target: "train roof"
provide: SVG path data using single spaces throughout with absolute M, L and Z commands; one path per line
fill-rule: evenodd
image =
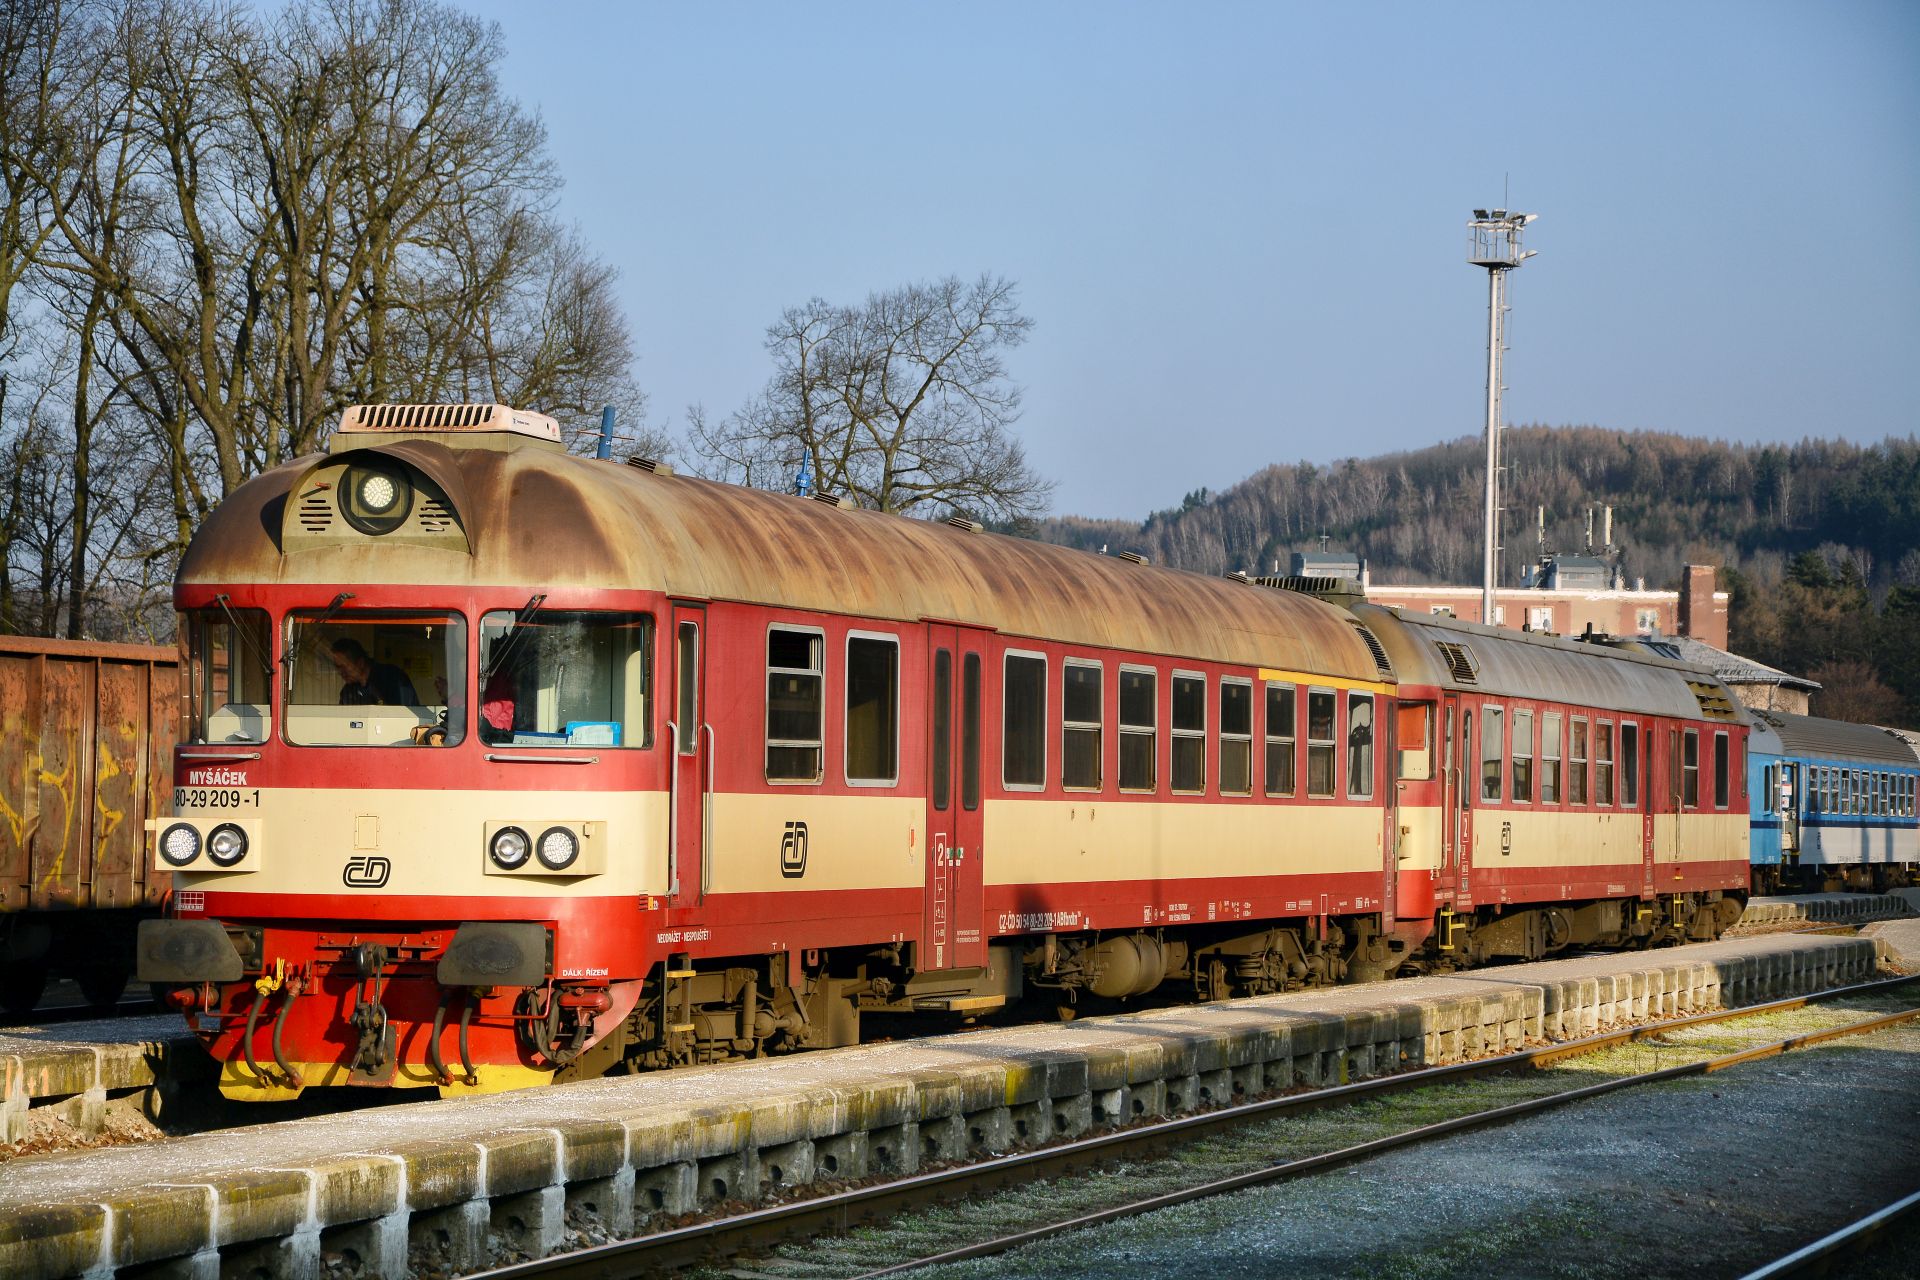
M 1911 739 L 1898 731 L 1867 725 L 1774 711 L 1754 711 L 1755 718 L 1770 726 L 1780 741 L 1782 754 L 1797 757 L 1813 757 L 1849 760 L 1913 767 L 1920 762 Z
M 569 455 L 554 445 L 502 431 L 453 435 L 363 433 L 335 435 L 329 450 L 276 468 L 243 485 L 210 515 L 184 556 L 176 584 L 414 582 L 453 586 L 653 590 L 684 598 L 743 602 L 898 621 L 929 619 L 978 625 L 1020 636 L 1375 681 L 1386 677 L 1352 615 L 1314 597 L 991 533 Z M 320 546 L 294 518 L 333 501 L 322 477 L 370 456 L 405 465 L 431 479 L 460 524 L 450 545 L 416 545 L 331 527 Z
M 1616 710 L 1681 718 L 1738 721 L 1737 703 L 1717 676 L 1665 657 L 1637 649 L 1411 613 L 1392 606 L 1358 605 L 1353 611 L 1383 639 L 1400 679 L 1462 692 L 1525 699 L 1547 698 Z

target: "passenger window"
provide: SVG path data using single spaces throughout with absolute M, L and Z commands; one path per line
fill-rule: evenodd
M 1730 745 L 1728 735 L 1724 732 L 1716 732 L 1714 736 L 1714 757 L 1713 761 L 1714 803 L 1716 808 L 1726 809 L 1729 805 L 1730 777 Z
M 1497 707 L 1486 707 L 1482 716 L 1481 761 L 1481 796 L 1483 800 L 1497 802 L 1503 799 L 1504 725 L 1504 710 Z
M 1220 794 L 1244 796 L 1251 794 L 1252 686 L 1249 680 L 1223 678 L 1220 684 Z
M 845 775 L 849 784 L 897 784 L 899 642 L 895 637 L 850 634 L 847 647 Z
M 1699 806 L 1699 736 L 1697 730 L 1689 729 L 1683 733 L 1681 778 L 1682 786 L 1682 803 L 1687 808 L 1696 810 Z
M 1336 695 L 1330 691 L 1311 689 L 1308 696 L 1308 768 L 1307 792 L 1310 797 L 1331 797 L 1335 794 L 1337 741 L 1336 736 Z
M 1003 785 L 1009 788 L 1038 789 L 1045 785 L 1046 660 L 1038 655 L 1009 653 L 1005 658 L 1003 692 Z
M 1516 709 L 1513 720 L 1511 748 L 1512 766 L 1512 800 L 1529 804 L 1533 799 L 1533 711 Z
M 1150 671 L 1124 667 L 1120 669 L 1119 710 L 1120 758 L 1119 786 L 1122 791 L 1151 792 L 1156 788 L 1157 724 L 1156 674 Z
M 1597 805 L 1612 805 L 1614 801 L 1614 747 L 1613 724 L 1603 721 L 1596 725 L 1595 754 L 1594 798 Z
M 1372 796 L 1373 791 L 1374 755 L 1374 700 L 1371 695 L 1348 693 L 1348 762 L 1347 795 L 1356 798 Z
M 1101 786 L 1103 704 L 1102 699 L 1103 668 L 1097 663 L 1068 659 L 1063 668 L 1064 715 L 1062 781 L 1064 787 L 1071 790 L 1098 790 Z
M 1569 804 L 1584 805 L 1588 803 L 1588 721 L 1581 717 L 1572 717 L 1569 722 L 1569 756 L 1566 779 L 1566 797 Z
M 1558 713 L 1548 712 L 1542 718 L 1541 769 L 1541 803 L 1546 804 L 1559 804 L 1561 796 L 1561 740 L 1562 716 Z
M 1206 719 L 1206 684 L 1203 676 L 1175 674 L 1172 680 L 1172 790 L 1176 793 L 1197 794 L 1205 791 Z
M 824 636 L 820 630 L 774 627 L 768 630 L 767 651 L 768 682 L 766 740 L 766 776 L 769 782 L 815 783 L 822 780 L 824 699 Z
M 1269 683 L 1266 687 L 1265 765 L 1265 791 L 1268 796 L 1289 797 L 1295 794 L 1297 784 L 1296 739 L 1296 691 L 1292 685 Z

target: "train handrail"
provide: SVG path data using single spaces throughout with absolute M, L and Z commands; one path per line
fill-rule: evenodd
M 240 752 L 220 751 L 198 751 L 182 749 L 176 749 L 177 758 L 185 760 L 213 760 L 246 761 L 261 759 L 261 751 Z
M 670 898 L 677 899 L 680 892 L 679 871 L 679 853 L 677 841 L 678 812 L 679 733 L 677 723 L 671 719 L 665 723 L 671 748 L 669 755 L 669 799 L 667 845 L 669 860 L 669 883 L 668 887 Z
M 589 765 L 598 763 L 599 756 L 551 756 L 523 755 L 500 753 L 488 753 L 485 758 L 490 762 L 535 764 L 578 765 Z
M 701 891 L 703 898 L 709 888 L 710 880 L 710 857 L 712 822 L 711 818 L 714 760 L 717 753 L 717 738 L 711 723 L 702 723 L 701 730 L 707 740 L 708 750 L 702 796 L 701 865 L 700 869 Z

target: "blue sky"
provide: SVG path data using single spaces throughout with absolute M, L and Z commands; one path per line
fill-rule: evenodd
M 542 114 L 567 184 L 559 208 L 619 270 L 653 422 L 680 430 L 689 402 L 730 413 L 766 380 L 762 330 L 785 307 L 816 295 L 844 302 L 908 281 L 989 271 L 1017 280 L 1035 333 L 1011 361 L 1028 398 L 1019 432 L 1037 469 L 1056 480 L 1056 512 L 1140 517 L 1198 487 L 1223 488 L 1269 462 L 1371 455 L 1473 433 L 1484 420 L 1485 278 L 1464 262 L 1469 211 L 1501 201 L 1539 214 L 1514 291 L 1506 417 L 1759 441 L 1832 434 L 1868 441 L 1920 430 L 1920 5 L 1843 0 L 1839 3 L 1502 6 L 1226 4 L 465 4 L 503 27 L 506 89 Z

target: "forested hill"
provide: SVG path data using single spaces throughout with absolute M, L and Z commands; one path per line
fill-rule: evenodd
M 1535 425 L 1506 433 L 1506 580 L 1512 584 L 1535 555 L 1534 511 L 1544 506 L 1549 549 L 1583 550 L 1586 509 L 1611 504 L 1623 571 L 1650 587 L 1673 588 L 1684 562 L 1721 564 L 1721 586 L 1734 592 L 1732 647 L 1784 669 L 1854 685 L 1862 674 L 1899 697 L 1891 704 L 1871 687 L 1867 703 L 1849 710 L 1832 694 L 1816 710 L 1849 718 L 1899 717 L 1920 724 L 1920 438 L 1891 439 L 1871 446 L 1810 438 L 1792 446 L 1732 444 L 1665 433 Z M 1178 508 L 1155 513 L 1142 522 L 1061 516 L 1041 522 L 1036 532 L 1042 539 L 1090 549 L 1138 550 L 1160 564 L 1214 573 L 1244 568 L 1261 574 L 1327 535 L 1330 546 L 1365 556 L 1376 582 L 1472 584 L 1479 580 L 1484 454 L 1482 439 L 1470 437 L 1416 451 L 1318 466 L 1306 463 L 1269 466 L 1223 493 L 1192 492 Z

